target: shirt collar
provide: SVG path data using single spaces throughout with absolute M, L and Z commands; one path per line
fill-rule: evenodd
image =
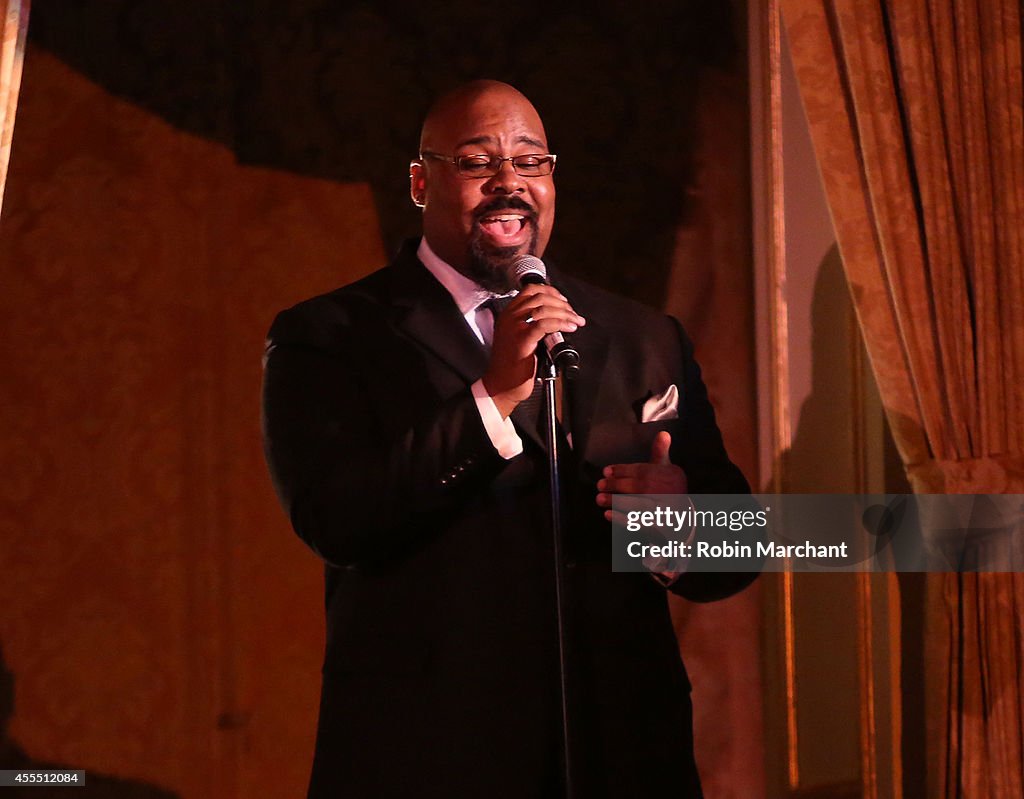
M 465 316 L 476 309 L 483 303 L 496 296 L 513 296 L 518 292 L 513 292 L 508 295 L 497 295 L 483 288 L 437 256 L 430 247 L 424 235 L 417 250 L 417 257 L 436 279 L 440 282 L 453 298 L 461 314 Z

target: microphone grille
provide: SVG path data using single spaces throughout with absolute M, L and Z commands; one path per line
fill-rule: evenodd
M 546 266 L 542 260 L 532 255 L 527 254 L 523 254 L 514 258 L 511 263 L 510 269 L 515 285 L 521 285 L 525 277 L 531 274 L 538 275 L 545 283 L 547 279 Z

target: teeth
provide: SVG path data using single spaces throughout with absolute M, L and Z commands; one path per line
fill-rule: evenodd
M 490 216 L 483 219 L 482 222 L 488 223 L 498 221 L 521 221 L 525 218 L 522 215 L 508 214 L 506 215 Z

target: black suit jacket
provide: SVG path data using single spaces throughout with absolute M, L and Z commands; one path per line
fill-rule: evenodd
M 280 313 L 269 333 L 264 382 L 264 445 L 276 488 L 297 533 L 326 563 L 327 636 L 320 715 L 310 797 L 532 797 L 557 784 L 561 746 L 557 644 L 545 453 L 536 429 L 513 413 L 524 440 L 525 453 L 506 461 L 493 449 L 469 388 L 486 368 L 487 357 L 449 295 L 417 259 L 410 241 L 392 264 L 356 283 Z M 568 398 L 574 448 L 565 462 L 572 742 L 582 796 L 698 796 L 699 790 L 693 759 L 689 686 L 672 628 L 664 590 L 651 576 L 610 571 L 610 527 L 594 503 L 595 481 L 606 464 L 646 461 L 655 432 L 665 428 L 673 434 L 671 458 L 685 469 L 694 493 L 743 492 L 749 487 L 724 450 L 689 341 L 675 320 L 555 272 L 552 280 L 589 322 L 572 337 L 584 364 Z M 686 575 L 670 589 L 700 602 L 728 595 L 749 582 L 750 575 Z M 643 400 L 675 383 L 680 393 L 679 419 L 642 425 L 637 416 Z

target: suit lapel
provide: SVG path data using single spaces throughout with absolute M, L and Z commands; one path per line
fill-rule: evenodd
M 392 265 L 392 290 L 395 304 L 399 311 L 397 326 L 455 372 L 467 383 L 472 383 L 482 375 L 486 368 L 488 360 L 486 350 L 472 332 L 449 293 L 415 257 L 415 241 L 406 244 Z
M 578 375 L 573 381 L 565 381 L 565 390 L 569 408 L 569 422 L 572 434 L 573 450 L 577 455 L 577 463 L 582 464 L 585 458 L 596 408 L 598 407 L 609 353 L 609 335 L 596 319 L 589 302 L 590 295 L 585 285 L 580 285 L 570 278 L 563 279 L 559 271 L 549 264 L 549 275 L 553 284 L 565 294 L 575 309 L 587 319 L 587 324 L 571 334 L 571 341 L 580 353 L 581 365 Z
M 480 379 L 488 364 L 488 353 L 470 329 L 450 294 L 419 261 L 415 254 L 416 242 L 408 242 L 392 264 L 392 295 L 399 314 L 396 326 L 430 352 L 462 378 L 468 384 Z M 527 419 L 525 412 L 517 408 L 511 416 L 517 428 L 542 448 L 546 446 L 542 431 L 537 429 L 536 420 Z
M 420 262 L 415 254 L 418 240 L 406 243 L 392 264 L 392 294 L 398 313 L 397 326 L 457 374 L 468 384 L 478 380 L 487 368 L 488 353 L 472 332 L 449 293 Z M 572 334 L 572 340 L 580 353 L 582 366 L 578 377 L 566 384 L 574 452 L 585 454 L 595 409 L 597 405 L 608 355 L 608 334 L 588 313 L 585 304 L 576 307 L 588 320 L 587 325 Z M 535 419 L 526 419 L 524 410 L 517 408 L 511 417 L 518 428 L 539 446 L 545 449 L 544 431 L 539 429 Z M 574 304 L 585 300 L 584 296 L 569 296 Z
M 573 450 L 581 456 L 577 459 L 582 464 L 586 452 L 595 411 L 599 398 L 608 355 L 608 335 L 583 307 L 578 309 L 587 320 L 587 324 L 572 334 L 572 342 L 579 352 L 581 365 L 578 375 L 573 381 L 566 381 L 570 413 L 570 423 L 573 441 Z

